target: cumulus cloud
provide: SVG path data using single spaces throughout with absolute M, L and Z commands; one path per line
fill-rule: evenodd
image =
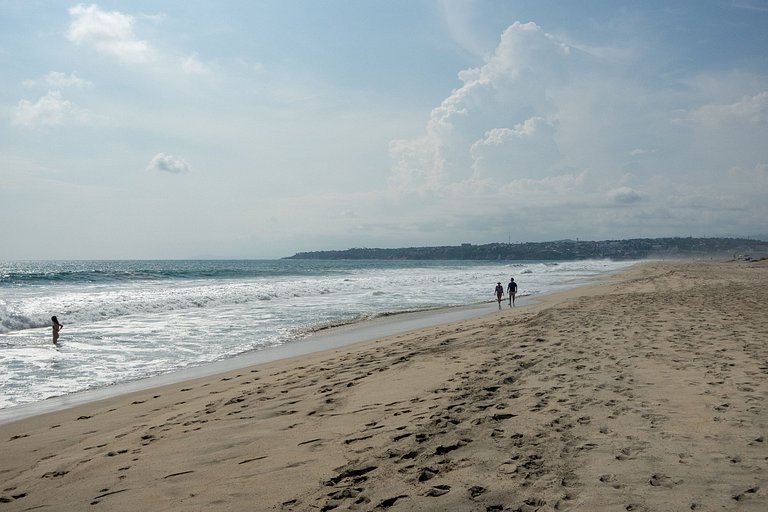
M 89 45 L 101 53 L 114 56 L 123 61 L 131 63 L 142 63 L 151 61 L 153 57 L 153 50 L 147 41 L 139 40 L 134 33 L 135 17 L 116 11 L 104 11 L 94 4 L 87 6 L 80 4 L 69 9 L 71 21 L 67 35 L 69 39 L 77 44 Z
M 28 87 L 42 86 L 54 88 L 58 89 L 70 87 L 79 88 L 88 88 L 92 86 L 92 82 L 79 77 L 75 72 L 68 74 L 56 71 L 52 71 L 43 77 L 38 79 L 24 81 L 23 84 Z
M 182 158 L 160 152 L 153 157 L 146 168 L 147 171 L 154 172 L 165 172 L 173 174 L 182 174 L 190 172 L 190 165 L 184 160 Z
M 459 72 L 460 85 L 433 108 L 421 137 L 391 141 L 389 150 L 392 161 L 389 192 L 403 204 L 416 204 L 417 211 L 390 212 L 405 226 L 408 215 L 417 215 L 425 225 L 436 222 L 456 232 L 504 231 L 526 225 L 524 236 L 534 240 L 538 232 L 582 233 L 586 236 L 621 236 L 678 234 L 674 231 L 686 225 L 686 233 L 713 234 L 713 224 L 748 227 L 767 215 L 764 142 L 768 124 L 768 90 L 747 79 L 737 87 L 732 84 L 734 74 L 712 75 L 706 89 L 689 86 L 682 95 L 677 88 L 685 79 L 659 86 L 632 72 L 637 68 L 631 53 L 585 51 L 579 42 L 568 43 L 548 33 L 535 23 L 515 23 L 504 31 L 494 51 L 482 65 Z M 753 88 L 759 88 L 735 102 L 721 101 L 739 87 Z M 699 108 L 690 109 L 691 97 L 702 98 Z M 730 169 L 731 180 L 723 179 Z M 708 184 L 692 188 L 689 184 Z
M 483 66 L 462 71 L 458 75 L 463 84 L 431 111 L 424 138 L 396 141 L 390 147 L 390 153 L 395 163 L 392 184 L 401 190 L 405 184 L 421 189 L 436 190 L 459 182 L 490 178 L 498 182 L 521 177 L 520 174 L 537 177 L 549 171 L 549 167 L 557 158 L 556 127 L 551 118 L 556 111 L 547 94 L 547 89 L 560 86 L 567 75 L 571 50 L 568 45 L 547 33 L 534 23 L 516 23 L 505 30 L 495 51 Z
M 92 117 L 88 111 L 79 108 L 69 101 L 64 99 L 60 91 L 50 91 L 35 102 L 27 100 L 21 100 L 12 112 L 11 117 L 11 125 L 29 128 L 52 127 L 68 123 L 82 124 L 88 122 Z

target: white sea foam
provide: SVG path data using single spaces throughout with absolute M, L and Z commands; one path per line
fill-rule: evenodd
M 516 278 L 521 296 L 538 294 L 577 284 L 588 277 L 619 269 L 629 264 L 604 261 L 550 263 L 522 262 L 478 263 L 452 262 L 382 262 L 372 263 L 254 262 L 228 266 L 220 262 L 164 263 L 123 262 L 118 269 L 102 269 L 98 263 L 71 265 L 37 263 L 35 268 L 0 272 L 4 275 L 21 275 L 18 282 L 5 285 L 0 280 L 0 408 L 42 400 L 48 397 L 145 377 L 227 358 L 241 353 L 288 343 L 322 326 L 333 325 L 392 313 L 492 301 L 494 284 Z M 55 313 L 64 325 L 58 349 L 51 344 L 50 317 Z

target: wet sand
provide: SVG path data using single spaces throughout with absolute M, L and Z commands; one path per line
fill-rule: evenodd
M 0 409 L 0 425 L 32 416 L 69 408 L 78 405 L 142 390 L 233 371 L 243 368 L 293 357 L 297 357 L 404 332 L 481 316 L 492 312 L 496 307 L 496 300 L 488 302 L 456 307 L 401 313 L 320 330 L 301 339 L 283 345 L 252 351 L 219 361 L 142 379 L 54 397 L 38 402 L 4 409 Z M 522 297 L 516 302 L 520 305 L 530 304 L 534 300 L 529 297 Z
M 604 511 L 713 510 L 768 511 L 768 261 L 703 263 L 649 262 L 588 286 L 546 297 L 542 303 L 427 328 L 114 397 L 0 426 L 0 510 L 279 510 Z

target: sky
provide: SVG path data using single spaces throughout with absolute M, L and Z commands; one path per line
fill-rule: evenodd
M 232 0 L 217 2 L 189 0 L 81 3 L 52 0 L 0 0 L 0 260 L 36 259 L 277 258 L 304 251 L 369 247 L 398 247 L 681 236 L 759 236 L 768 233 L 768 0 L 633 1 L 463 0 Z

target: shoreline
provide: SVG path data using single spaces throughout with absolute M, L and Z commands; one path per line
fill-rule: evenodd
M 355 286 L 319 265 L 304 296 L 319 295 L 319 300 L 295 300 L 292 280 L 274 276 L 252 282 L 223 279 L 204 280 L 202 285 L 183 285 L 181 291 L 167 296 L 149 281 L 139 280 L 135 299 L 126 297 L 113 306 L 104 294 L 82 290 L 86 297 L 77 297 L 81 291 L 76 279 L 65 288 L 24 292 L 27 310 L 64 308 L 67 330 L 55 352 L 51 350 L 49 328 L 0 334 L 4 349 L 1 364 L 6 369 L 0 411 L 38 402 L 53 410 L 56 396 L 73 396 L 62 400 L 70 404 L 80 393 L 133 382 L 246 355 L 272 346 L 297 345 L 307 336 L 330 328 L 370 321 L 379 322 L 381 316 L 398 323 L 401 313 L 431 313 L 475 303 L 489 295 L 481 283 L 496 282 L 500 268 L 509 269 L 508 265 L 467 266 L 459 265 L 412 272 L 419 264 L 408 262 L 382 266 L 393 270 L 378 275 L 378 264 L 364 271 Z M 594 260 L 570 266 L 541 263 L 513 267 L 526 275 L 526 295 L 554 292 L 564 283 L 569 287 L 628 264 Z M 112 267 L 108 263 L 85 267 L 106 274 L 107 288 L 120 296 L 130 292 L 134 284 L 120 284 L 122 263 Z M 257 263 L 231 266 L 248 272 L 297 273 L 297 268 L 273 268 L 267 263 Z M 57 305 L 52 307 L 35 306 L 39 301 L 30 298 L 39 294 Z M 24 315 L 3 311 L 2 323 L 9 327 L 8 319 L 24 319 Z M 139 262 L 128 266 L 140 273 L 147 264 Z M 202 270 L 197 264 L 181 266 L 189 272 Z M 172 279 L 174 264 L 161 267 Z M 346 265 L 342 267 L 356 276 L 355 265 Z M 217 269 L 215 262 L 208 262 L 206 273 Z M 372 295 L 356 295 L 371 285 Z M 133 311 L 125 320 L 108 320 Z M 98 312 L 98 319 L 92 323 L 87 320 Z M 435 287 L 421 286 L 436 279 Z M 68 270 L 63 268 L 62 279 L 67 280 Z
M 369 510 L 512 511 L 715 510 L 762 511 L 768 507 L 768 349 L 764 337 L 768 329 L 768 261 L 758 262 L 649 262 L 546 297 L 531 306 L 491 311 L 488 315 L 433 326 L 122 395 L 0 425 L 0 510 L 78 510 L 99 506 L 118 512 L 144 508 L 154 510 Z
M 153 388 L 216 375 L 248 367 L 325 351 L 393 335 L 446 323 L 450 323 L 495 313 L 495 300 L 480 303 L 383 315 L 375 318 L 325 328 L 311 332 L 302 338 L 282 345 L 244 353 L 225 359 L 145 378 L 112 384 L 108 386 L 84 390 L 48 398 L 44 400 L 0 409 L 0 426 L 41 414 L 60 411 L 79 405 Z M 528 295 L 517 298 L 515 307 L 523 307 L 537 302 L 537 298 L 560 292 L 563 290 L 537 295 Z M 584 285 L 583 283 L 565 287 L 568 289 Z M 606 276 L 597 276 L 592 279 L 599 279 Z
M 403 313 L 327 328 L 311 333 L 300 339 L 282 345 L 243 353 L 226 359 L 132 381 L 117 383 L 104 387 L 85 390 L 48 398 L 42 401 L 0 409 L 0 426 L 41 414 L 60 411 L 80 405 L 164 386 L 217 375 L 249 367 L 302 356 L 369 341 L 382 337 L 450 322 L 459 321 L 489 314 L 490 305 L 483 303 L 471 305 Z

